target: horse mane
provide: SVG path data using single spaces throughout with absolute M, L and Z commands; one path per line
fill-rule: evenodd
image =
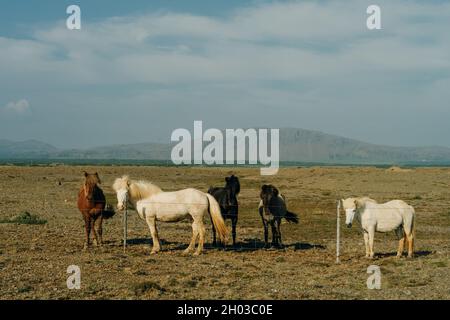
M 85 184 L 90 184 L 88 185 L 95 184 L 101 184 L 101 181 L 97 173 L 93 174 L 89 174 L 86 172 L 84 173 L 85 177 Z
M 120 178 L 116 179 L 113 185 L 113 190 L 117 191 L 124 188 L 128 189 L 130 193 L 130 197 L 136 199 L 141 199 L 149 197 L 154 194 L 162 192 L 162 189 L 156 185 L 148 181 L 142 180 L 134 181 L 136 180 L 132 180 L 127 176 L 125 175 Z
M 132 198 L 143 199 L 151 196 L 157 193 L 163 192 L 162 191 L 162 189 L 156 185 L 148 181 L 142 180 L 138 180 L 140 181 L 131 181 L 130 185 L 129 186 L 130 195 Z

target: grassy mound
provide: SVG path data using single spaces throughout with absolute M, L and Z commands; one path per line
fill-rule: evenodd
M 40 219 L 39 216 L 32 214 L 27 211 L 25 211 L 12 218 L 8 219 L 4 219 L 0 220 L 0 223 L 13 223 L 20 224 L 37 225 L 46 224 L 48 220 L 42 219 Z

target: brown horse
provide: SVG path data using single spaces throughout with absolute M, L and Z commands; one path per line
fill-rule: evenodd
M 84 250 L 88 248 L 90 244 L 90 232 L 93 231 L 94 235 L 94 245 L 102 245 L 102 222 L 104 218 L 107 219 L 113 216 L 115 213 L 110 206 L 106 206 L 106 200 L 102 189 L 97 185 L 101 183 L 98 173 L 92 174 L 86 172 L 84 173 L 85 181 L 80 190 L 78 196 L 78 207 L 83 217 L 85 223 L 86 239 L 84 246 Z

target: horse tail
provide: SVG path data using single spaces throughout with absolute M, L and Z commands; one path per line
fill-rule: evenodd
M 298 215 L 289 211 L 286 211 L 286 215 L 284 217 L 288 222 L 292 222 L 298 224 L 299 222 L 299 220 Z
M 103 218 L 106 219 L 108 219 L 114 216 L 115 215 L 115 211 L 113 209 L 112 205 L 107 204 L 104 209 L 103 209 L 101 213 Z
M 221 213 L 220 207 L 215 198 L 211 195 L 207 193 L 206 194 L 208 201 L 208 210 L 211 216 L 211 218 L 212 222 L 221 242 L 225 243 L 227 236 L 228 231 L 226 227 L 226 225 Z

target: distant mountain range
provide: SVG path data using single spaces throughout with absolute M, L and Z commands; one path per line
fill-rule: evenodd
M 450 148 L 433 146 L 427 147 L 397 147 L 372 144 L 338 136 L 315 131 L 291 128 L 280 129 L 280 162 L 299 162 L 345 164 L 390 164 L 413 163 L 445 163 L 450 164 Z M 0 140 L 0 159 L 53 159 L 57 160 L 72 159 L 87 160 L 91 159 L 102 160 L 170 160 L 171 151 L 174 144 L 147 143 L 114 145 L 85 149 L 76 149 L 62 150 L 43 142 L 32 140 L 17 142 L 6 140 Z

